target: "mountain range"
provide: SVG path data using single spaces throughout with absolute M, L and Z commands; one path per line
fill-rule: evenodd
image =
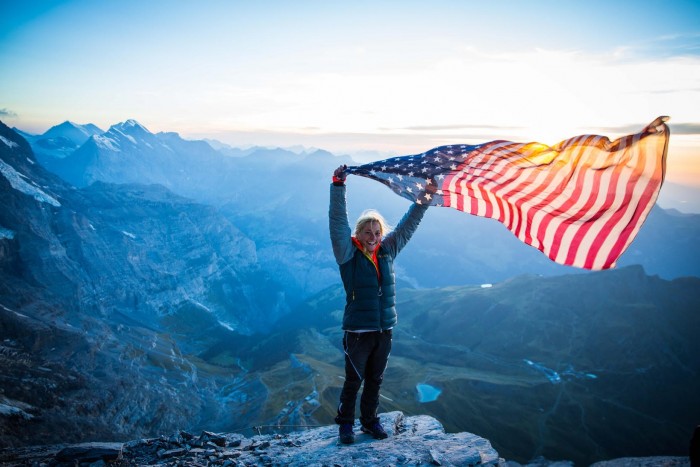
M 319 150 L 303 155 L 286 150 L 257 148 L 246 154 L 224 154 L 204 141 L 186 141 L 174 133 L 152 133 L 133 120 L 75 142 L 76 149 L 43 162 L 35 155 L 40 137 L 23 136 L 0 123 L 0 337 L 0 441 L 11 446 L 61 441 L 124 440 L 181 429 L 239 430 L 262 424 L 305 426 L 332 422 L 343 375 L 340 327 L 343 297 L 327 234 L 328 177 L 336 166 L 354 161 Z M 700 216 L 655 208 L 616 270 L 590 273 L 555 265 L 534 249 L 520 243 L 498 223 L 447 210 L 431 209 L 411 242 L 398 259 L 400 316 L 381 409 L 433 415 L 451 432 L 469 431 L 488 438 L 503 456 L 524 462 L 539 456 L 586 462 L 628 455 L 682 454 L 700 409 L 693 395 L 699 391 L 698 345 L 700 297 Z M 372 205 L 397 221 L 408 203 L 366 179 L 348 180 L 350 217 Z M 437 398 L 422 401 L 418 387 L 434 388 Z
M 336 156 L 321 150 L 300 154 L 280 149 L 258 148 L 244 156 L 234 157 L 224 155 L 203 141 L 186 141 L 174 133 L 152 133 L 132 119 L 113 126 L 104 134 L 91 136 L 73 153 L 46 166 L 75 187 L 84 187 L 96 181 L 118 184 L 131 183 L 162 185 L 177 194 L 215 207 L 257 243 L 260 261 L 288 284 L 296 283 L 298 288 L 290 292 L 289 299 L 296 300 L 330 285 L 336 278 L 336 268 L 329 253 L 326 220 L 329 174 L 340 164 L 356 164 L 346 156 Z M 436 208 L 430 211 L 428 221 L 419 229 L 408 250 L 398 259 L 401 275 L 416 286 L 437 287 L 469 283 L 474 284 L 498 282 L 519 274 L 534 273 L 549 276 L 570 273 L 571 269 L 552 262 L 536 250 L 520 242 L 498 222 L 466 215 L 451 209 Z M 700 276 L 700 255 L 695 245 L 700 224 L 700 217 L 656 206 L 635 241 L 619 260 L 618 266 L 641 264 L 648 273 L 670 279 L 689 275 Z M 348 202 L 351 219 L 369 206 L 378 209 L 392 222 L 397 222 L 408 206 L 408 202 L 392 194 L 381 184 L 359 177 L 352 177 L 348 182 Z M 441 274 L 435 274 L 423 265 L 440 263 Z M 306 267 L 301 270 L 296 264 L 305 257 Z

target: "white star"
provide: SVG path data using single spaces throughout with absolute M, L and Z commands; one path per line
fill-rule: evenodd
M 416 183 L 416 187 L 417 187 L 419 191 L 424 189 L 423 185 L 419 183 Z
M 454 164 L 453 163 L 450 167 L 452 170 L 456 170 L 457 168 L 458 167 Z
M 414 171 L 413 173 L 412 171 L 408 173 L 409 178 L 410 177 L 413 177 L 414 175 Z
M 426 193 L 425 196 L 426 200 L 430 201 L 431 200 L 431 196 L 430 193 Z

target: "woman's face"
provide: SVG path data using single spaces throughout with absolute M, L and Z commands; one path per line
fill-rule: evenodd
M 372 221 L 366 223 L 360 230 L 357 235 L 357 239 L 366 251 L 371 253 L 375 250 L 381 239 L 381 230 L 380 223 L 376 221 Z

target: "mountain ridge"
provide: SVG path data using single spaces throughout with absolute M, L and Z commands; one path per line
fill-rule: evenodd
M 202 203 L 214 205 L 233 223 L 240 226 L 259 248 L 261 261 L 289 284 L 288 296 L 298 300 L 329 285 L 334 277 L 335 265 L 328 248 L 327 226 L 322 220 L 327 214 L 328 175 L 340 164 L 355 164 L 350 158 L 337 156 L 321 150 L 308 154 L 298 154 L 280 149 L 260 148 L 234 158 L 216 150 L 205 141 L 185 141 L 176 133 L 145 133 L 145 140 L 114 131 L 106 136 L 94 137 L 103 142 L 100 147 L 89 141 L 52 170 L 79 188 L 97 180 L 113 183 L 161 184 L 176 193 Z M 498 222 L 464 214 L 451 209 L 432 208 L 409 246 L 396 263 L 403 276 L 417 287 L 443 286 L 462 283 L 492 283 L 528 271 L 550 276 L 569 273 L 574 270 L 552 262 L 535 249 L 521 243 Z M 668 278 L 690 275 L 700 276 L 700 253 L 695 246 L 700 236 L 700 215 L 673 216 L 655 205 L 637 237 L 620 259 L 619 266 L 643 264 L 648 272 Z M 407 207 L 407 201 L 390 194 L 382 184 L 352 176 L 348 183 L 348 208 L 351 219 L 368 207 L 377 208 L 391 222 L 397 222 Z M 300 246 L 314 261 L 306 261 L 307 269 L 299 271 Z M 443 274 L 429 274 L 425 264 L 440 264 Z M 277 219 L 272 226 L 268 219 Z
M 0 158 L 7 168 L 0 179 L 0 264 L 1 394 L 0 439 L 10 445 L 28 444 L 33 439 L 127 439 L 155 435 L 180 427 L 221 430 L 257 424 L 330 424 L 342 382 L 341 317 L 344 299 L 328 244 L 326 218 L 327 166 L 339 162 L 323 153 L 307 156 L 270 152 L 258 159 L 253 153 L 236 172 L 224 174 L 236 185 L 225 202 L 206 204 L 173 192 L 163 184 L 119 184 L 96 181 L 83 188 L 73 187 L 39 166 L 26 139 L 0 125 Z M 512 276 L 522 270 L 539 271 L 536 264 L 518 261 L 518 253 L 498 251 L 497 222 L 483 230 L 468 228 L 484 221 L 454 212 L 432 210 L 396 265 L 401 277 L 400 318 L 384 392 L 383 410 L 434 415 L 450 431 L 479 432 L 510 458 L 526 460 L 567 446 L 573 459 L 608 458 L 617 453 L 659 453 L 677 445 L 685 433 L 697 386 L 697 319 L 690 311 L 700 308 L 698 277 L 667 280 L 638 266 L 588 274 L 560 267 L 561 276 Z M 637 247 L 641 258 L 662 246 L 683 251 L 687 260 L 697 255 L 695 217 L 670 217 L 662 222 L 677 242 L 663 242 L 664 230 L 645 223 L 652 238 Z M 479 250 L 464 263 L 475 270 L 473 286 L 428 287 L 426 276 L 452 274 L 449 266 L 470 250 Z M 351 209 L 369 204 L 380 191 L 353 179 L 349 197 Z M 463 238 L 459 249 L 437 229 L 442 221 L 454 223 Z M 425 403 L 416 396 L 419 383 L 442 390 L 438 398 Z M 510 277 L 499 281 L 486 268 L 496 261 Z M 626 422 L 646 428 L 644 434 L 623 436 Z M 402 212 L 406 206 L 386 197 L 387 212 Z M 278 154 L 289 162 L 277 169 L 268 163 Z M 528 248 L 531 257 L 547 261 L 539 252 Z M 133 142 L 115 130 L 126 148 Z M 260 200 L 260 179 L 268 197 Z M 411 249 L 424 255 L 411 260 Z
M 244 408 L 234 396 L 256 391 L 259 383 L 235 364 L 208 365 L 197 357 L 212 336 L 224 336 L 233 329 L 245 334 L 264 327 L 268 318 L 287 312 L 281 288 L 257 263 L 254 244 L 212 207 L 204 206 L 155 186 L 121 186 L 98 183 L 82 190 L 71 187 L 38 165 L 26 140 L 0 124 L 0 161 L 5 168 L 0 179 L 0 227 L 4 233 L 0 238 L 0 358 L 3 368 L 0 384 L 4 406 L 12 407 L 10 417 L 0 416 L 0 438 L 5 445 L 23 444 L 30 438 L 70 433 L 72 437 L 126 433 L 144 434 L 159 427 L 190 424 L 202 417 L 211 425 L 226 424 Z M 226 392 L 219 387 L 237 379 L 242 383 Z M 256 417 L 254 406 L 247 412 Z M 196 333 L 187 331 L 195 324 Z

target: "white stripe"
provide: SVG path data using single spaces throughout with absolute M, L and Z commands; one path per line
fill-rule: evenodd
M 363 377 L 357 369 L 348 352 L 348 337 L 347 335 L 348 331 L 346 331 L 345 341 L 344 352 L 351 364 L 356 373 L 361 381 L 363 381 Z
M 597 234 L 604 224 L 606 213 L 602 213 L 602 216 L 598 218 L 581 240 L 580 244 L 573 261 L 573 265 L 580 266 L 584 265 L 588 254 L 591 248 L 593 242 Z M 603 171 L 600 181 L 600 187 L 596 201 L 585 218 L 582 218 L 587 221 L 594 215 L 598 213 L 607 198 L 608 194 L 611 190 L 616 191 L 616 186 L 612 186 L 612 179 L 615 174 L 617 169 Z
M 552 246 L 556 231 L 564 225 L 564 232 L 560 240 L 560 246 L 555 260 L 564 263 L 572 246 L 571 242 L 581 226 L 596 213 L 591 208 L 576 224 L 563 224 L 564 222 L 580 211 L 593 194 L 594 179 L 596 175 L 595 170 L 591 170 L 591 167 L 596 168 L 604 167 L 609 161 L 610 152 L 596 148 L 599 138 L 595 138 L 591 144 L 584 147 L 572 148 L 570 158 L 579 161 L 572 175 L 572 188 L 579 188 L 578 178 L 583 175 L 583 181 L 579 198 L 566 212 L 566 216 L 560 216 L 549 224 L 547 233 L 550 237 L 548 244 Z M 598 191 L 596 202 L 600 200 L 600 191 Z M 565 202 L 570 201 L 566 198 Z
M 532 238 L 531 244 L 537 248 L 543 247 L 542 242 L 535 236 L 539 222 L 535 217 L 539 214 L 543 215 L 548 214 L 548 206 L 541 207 L 533 211 L 533 217 L 534 223 L 528 223 L 528 214 L 533 207 L 542 200 L 543 196 L 536 196 L 532 193 L 549 193 L 557 189 L 558 185 L 568 176 L 570 171 L 558 168 L 548 186 L 543 187 L 544 181 L 551 172 L 550 170 L 543 170 L 538 167 L 532 167 L 529 171 L 536 170 L 538 173 L 535 179 L 530 185 L 529 189 L 521 192 L 520 196 L 515 196 L 512 198 L 513 202 L 518 201 L 523 198 L 527 197 L 527 200 L 521 204 L 517 214 L 517 220 L 523 219 L 520 232 L 513 231 L 521 241 L 525 241 L 527 234 Z M 557 156 L 554 161 L 558 160 Z M 513 227 L 516 228 L 516 223 Z
M 540 224 L 546 219 L 550 220 L 542 238 L 539 239 L 544 247 L 543 252 L 549 256 L 553 245 L 555 233 L 566 217 L 562 215 L 554 215 L 556 211 L 560 210 L 564 204 L 570 201 L 573 194 L 577 187 L 576 179 L 586 172 L 577 161 L 589 155 L 593 150 L 593 146 L 577 146 L 583 138 L 579 136 L 571 147 L 567 147 L 558 155 L 557 160 L 565 160 L 567 169 L 561 168 L 557 169 L 559 177 L 550 184 L 544 191 L 550 193 L 559 190 L 559 185 L 566 180 L 563 190 L 547 205 L 533 212 L 530 230 L 533 237 L 537 234 Z
M 633 205 L 631 204 L 623 205 L 623 203 L 632 171 L 628 170 L 621 170 L 617 185 L 609 186 L 609 191 L 615 192 L 615 197 L 613 202 L 608 209 L 604 212 L 599 220 L 588 233 L 587 237 L 590 237 L 589 249 L 593 247 L 593 243 L 606 224 L 618 211 L 628 209 Z M 604 263 L 608 256 L 606 252 L 605 244 L 608 244 L 607 250 L 610 250 L 619 236 L 618 224 L 612 226 L 611 230 L 607 233 L 603 247 L 600 248 L 594 259 L 592 269 L 599 269 Z M 626 160 L 634 160 L 634 141 L 632 146 L 621 147 L 617 152 L 624 156 Z
M 509 196 L 504 195 L 511 191 L 516 187 L 524 183 L 532 175 L 534 168 L 515 163 L 511 160 L 509 160 L 503 173 L 502 180 L 511 180 L 504 185 L 500 186 L 501 180 L 496 180 L 491 185 L 498 188 L 500 193 L 496 196 L 511 208 L 505 210 L 503 222 L 507 227 L 513 217 L 513 224 L 515 224 L 518 218 L 518 209 L 515 202 L 520 199 L 526 192 L 521 191 Z M 534 154 L 539 152 L 540 154 L 547 151 L 537 151 L 535 145 L 529 151 L 521 151 L 524 146 L 518 147 L 517 151 L 522 158 L 529 158 Z
M 644 156 L 644 167 L 639 181 L 635 184 L 630 202 L 626 207 L 624 216 L 620 220 L 616 226 L 617 235 L 609 235 L 595 260 L 593 264 L 593 268 L 600 269 L 608 258 L 615 243 L 619 238 L 620 225 L 625 226 L 630 223 L 631 220 L 644 192 L 653 179 L 653 174 L 655 173 L 656 163 L 655 158 L 648 156 L 651 151 L 647 150 L 646 145 L 654 141 L 654 137 L 644 141 L 644 144 L 640 150 L 639 146 L 638 139 L 635 135 L 632 145 L 633 149 L 633 157 Z M 641 225 L 635 225 L 632 233 L 623 247 L 623 251 L 633 239 Z M 645 208 L 644 214 L 639 220 L 643 219 L 653 205 L 651 201 Z M 632 171 L 628 171 L 631 177 Z
M 448 187 L 450 194 L 450 205 L 454 207 L 458 205 L 458 201 L 460 196 L 462 197 L 464 206 L 470 205 L 470 200 L 469 196 L 456 194 L 456 189 L 458 182 L 462 193 L 466 193 L 467 181 L 475 169 L 483 169 L 480 166 L 484 160 L 488 161 L 491 153 L 511 143 L 510 142 L 504 141 L 489 149 L 488 153 L 478 152 L 474 157 L 467 157 L 467 165 L 462 169 L 461 173 L 457 174 L 452 178 Z M 491 164 L 487 162 L 483 167 L 487 167 Z
M 498 219 L 501 214 L 501 209 L 497 201 L 502 198 L 493 193 L 493 188 L 503 186 L 504 180 L 508 180 L 508 178 L 513 171 L 513 163 L 511 157 L 515 154 L 521 157 L 520 149 L 525 145 L 519 145 L 514 149 L 512 148 L 500 150 L 500 146 L 497 150 L 492 152 L 490 162 L 484 166 L 487 176 L 478 178 L 473 184 L 475 188 L 483 190 L 486 194 L 486 199 L 480 194 L 477 198 L 485 200 L 479 204 L 479 211 L 477 215 L 484 216 L 489 206 L 492 208 L 492 213 L 491 218 Z

